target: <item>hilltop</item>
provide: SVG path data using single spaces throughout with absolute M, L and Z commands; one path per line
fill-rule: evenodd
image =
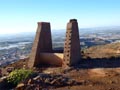
M 41 69 L 37 68 L 32 69 L 36 72 L 39 72 L 39 74 L 41 73 L 47 77 L 44 77 L 40 75 L 39 77 L 43 78 L 47 78 L 44 80 L 49 80 L 50 78 L 51 77 L 54 83 L 53 83 L 49 81 L 50 84 L 48 85 L 45 84 L 46 81 L 43 81 L 43 87 L 40 83 L 41 90 L 42 88 L 46 89 L 49 88 L 49 90 L 97 90 L 119 90 L 120 80 L 120 60 L 119 62 L 120 53 L 119 49 L 120 43 L 111 43 L 113 44 L 100 45 L 91 47 L 86 49 L 82 52 L 83 60 L 84 60 L 82 64 L 81 62 L 77 67 L 72 67 L 64 70 L 63 68 L 59 67 L 42 67 Z M 27 59 L 20 60 L 14 63 L 9 65 L 6 67 L 4 67 L 4 70 L 9 67 L 19 68 L 23 68 L 27 63 L 29 58 L 25 58 Z M 35 84 L 34 89 L 37 84 L 34 80 L 33 82 L 27 86 L 26 87 L 30 86 L 29 87 L 33 88 L 32 83 L 34 84 Z M 63 80 L 67 80 L 63 77 L 71 78 L 70 79 L 74 80 L 74 82 L 72 81 L 65 81 Z M 29 79 L 28 82 L 30 81 Z M 62 86 L 61 84 L 62 82 Z M 119 61 L 116 61 L 117 60 Z M 117 67 L 114 67 L 115 66 Z M 61 80 L 63 81 L 60 81 Z
M 86 55 L 91 58 L 107 58 L 116 57 L 120 57 L 120 43 L 118 42 L 116 43 L 114 43 L 103 45 L 94 46 L 84 50 L 85 55 Z

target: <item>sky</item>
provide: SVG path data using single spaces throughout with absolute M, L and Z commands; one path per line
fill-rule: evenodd
M 120 0 L 0 0 L 0 34 L 12 33 L 27 32 L 36 32 L 37 24 L 37 22 L 41 22 L 42 21 L 51 23 L 51 29 L 53 30 L 66 29 L 66 25 L 69 20 L 70 19 L 75 18 L 77 19 L 79 24 L 79 28 L 88 28 L 95 27 L 114 26 L 120 26 Z

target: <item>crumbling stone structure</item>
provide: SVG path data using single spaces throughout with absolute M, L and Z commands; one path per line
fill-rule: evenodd
M 47 53 L 52 52 L 52 43 L 51 34 L 51 30 L 50 23 L 46 22 L 38 22 L 38 25 L 36 34 L 35 39 L 33 44 L 31 53 L 30 58 L 28 63 L 28 67 L 31 67 L 29 68 L 37 66 L 40 64 L 41 61 L 40 58 L 40 53 Z
M 55 63 L 52 65 L 57 65 L 61 64 L 61 66 L 70 66 L 78 64 L 81 59 L 80 48 L 79 32 L 77 20 L 75 19 L 71 19 L 67 25 L 66 37 L 64 45 L 64 49 L 63 56 L 61 59 L 61 55 L 60 53 L 58 57 L 58 54 L 51 54 L 49 53 L 53 53 L 52 46 L 51 32 L 50 23 L 46 22 L 38 22 L 38 26 L 35 39 L 33 44 L 31 53 L 28 63 L 28 67 L 30 68 L 38 66 L 44 62 L 48 64 Z M 47 57 L 47 61 L 46 59 Z
M 70 66 L 75 65 L 79 63 L 81 59 L 80 48 L 80 47 L 79 32 L 77 20 L 76 19 L 72 19 L 68 22 L 67 26 L 66 37 L 64 45 L 64 58 L 63 56 L 64 63 L 65 65 L 69 65 Z

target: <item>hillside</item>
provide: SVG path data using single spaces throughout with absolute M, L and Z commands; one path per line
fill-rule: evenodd
M 22 90 L 35 90 L 36 88 L 40 88 L 40 90 L 46 90 L 44 89 L 53 90 L 120 90 L 120 86 L 119 88 L 120 82 L 120 59 L 119 61 L 120 54 L 119 49 L 120 51 L 120 43 L 113 43 L 111 44 L 103 45 L 91 47 L 87 49 L 84 50 L 82 54 L 83 58 L 83 61 L 79 65 L 75 67 L 71 67 L 66 69 L 64 69 L 60 67 L 50 67 L 34 68 L 33 70 L 39 74 L 38 76 L 33 78 L 26 81 L 24 82 L 27 82 L 26 86 L 20 86 L 24 89 L 19 89 Z M 14 67 L 15 69 L 20 68 L 26 68 L 26 63 L 27 65 L 28 58 L 27 58 L 23 60 L 20 60 L 17 62 L 7 66 L 3 68 L 4 72 L 8 67 Z M 34 78 L 38 78 L 39 75 L 39 80 L 34 80 L 35 79 Z M 40 82 L 42 78 L 42 83 L 38 82 L 40 79 Z M 26 83 L 22 84 L 23 85 Z M 19 90 L 18 88 L 17 90 Z M 118 59 L 115 59 L 116 58 Z M 53 81 L 50 81 L 51 80 Z M 28 88 L 30 89 L 27 89 Z
M 85 55 L 91 58 L 107 58 L 116 57 L 120 57 L 120 43 L 111 43 L 113 44 L 100 45 L 91 47 L 85 50 L 84 51 Z

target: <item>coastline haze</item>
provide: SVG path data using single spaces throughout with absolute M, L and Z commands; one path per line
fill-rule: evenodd
M 79 24 L 79 28 L 88 28 L 95 27 L 114 26 L 119 26 L 120 24 L 120 20 L 119 18 L 120 14 L 119 9 L 120 11 L 120 7 L 119 5 L 120 1 L 118 0 L 102 0 L 98 1 L 94 0 L 87 0 L 81 1 L 83 0 L 70 1 L 66 1 L 62 0 L 58 1 L 54 0 L 47 0 L 41 1 L 35 0 L 33 1 L 29 0 L 23 1 L 25 0 L 16 1 L 12 1 L 6 0 L 8 1 L 1 1 L 0 6 L 0 15 L 1 13 L 0 20 L 0 34 L 14 33 L 27 32 L 36 32 L 37 22 L 45 21 L 46 22 L 50 22 L 51 24 L 51 28 L 52 30 L 56 29 L 66 29 L 66 23 L 67 23 L 69 19 L 75 18 L 78 20 Z

